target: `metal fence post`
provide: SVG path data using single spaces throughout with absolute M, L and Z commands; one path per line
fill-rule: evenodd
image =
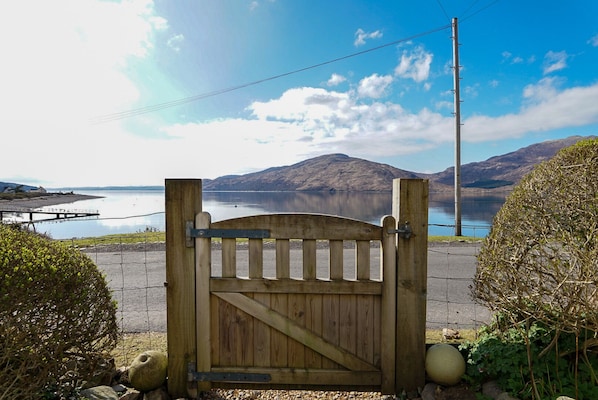
M 425 385 L 425 343 L 426 321 L 427 274 L 428 209 L 428 180 L 418 179 L 394 179 L 393 184 L 393 215 L 396 220 L 398 232 L 397 255 L 397 276 L 396 357 L 396 394 L 402 391 L 413 392 Z
M 187 376 L 187 369 L 189 362 L 196 363 L 196 348 L 195 265 L 195 252 L 193 245 L 189 246 L 186 233 L 188 223 L 194 224 L 196 215 L 202 211 L 202 181 L 198 179 L 165 179 L 166 245 L 166 281 L 168 357 L 168 392 L 172 398 L 178 398 L 187 397 L 196 390 L 192 387 L 188 387 Z

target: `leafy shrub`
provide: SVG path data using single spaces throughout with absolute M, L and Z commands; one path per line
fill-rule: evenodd
M 32 399 L 50 395 L 66 381 L 74 388 L 73 382 L 85 379 L 93 372 L 96 362 L 100 361 L 104 353 L 114 349 L 117 340 L 116 305 L 112 298 L 104 277 L 89 257 L 58 242 L 14 227 L 0 224 L 0 399 Z
M 559 330 L 575 331 L 582 328 L 598 331 L 598 139 L 582 141 L 559 152 L 553 159 L 538 166 L 519 183 L 495 217 L 492 229 L 483 245 L 478 258 L 478 268 L 474 281 L 474 295 L 491 309 L 501 312 L 516 322 L 528 319 L 543 321 Z
M 460 349 L 468 353 L 466 377 L 475 384 L 491 379 L 496 380 L 501 388 L 523 400 L 535 398 L 542 399 L 552 399 L 564 395 L 581 400 L 592 400 L 598 398 L 598 381 L 595 373 L 598 369 L 598 355 L 589 348 L 579 348 L 580 344 L 577 335 L 570 333 L 562 333 L 556 336 L 554 331 L 539 323 L 528 325 L 521 323 L 515 326 L 506 323 L 500 316 L 495 323 L 482 329 L 476 342 L 463 344 Z M 589 339 L 593 336 L 592 332 L 584 331 L 581 336 L 584 343 L 596 344 Z M 580 352 L 583 356 L 578 358 Z
M 574 366 L 573 376 L 577 378 L 584 368 L 588 369 L 592 379 L 584 381 L 575 378 L 575 391 L 581 391 L 585 384 L 594 391 L 594 398 L 598 398 L 595 387 L 598 383 L 594 374 L 593 362 L 588 362 L 588 348 L 596 343 L 595 334 L 598 330 L 598 139 L 583 140 L 561 151 L 552 159 L 539 165 L 519 183 L 495 217 L 491 231 L 485 240 L 478 257 L 478 267 L 474 280 L 473 295 L 485 305 L 500 315 L 503 323 L 496 326 L 502 333 L 500 348 L 509 357 L 519 354 L 521 339 L 525 342 L 528 374 L 525 382 L 531 385 L 535 398 L 540 398 L 535 369 L 537 358 L 556 347 L 561 338 L 574 337 L 577 343 L 572 361 L 558 363 L 559 367 L 550 376 L 553 382 L 563 382 L 571 373 L 571 362 Z M 550 341 L 537 343 L 539 339 L 537 329 L 541 329 Z M 512 328 L 521 334 L 518 339 L 507 332 Z M 536 351 L 535 345 L 546 347 L 542 352 Z

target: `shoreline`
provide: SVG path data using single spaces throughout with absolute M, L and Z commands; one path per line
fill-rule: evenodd
M 11 211 L 26 211 L 33 210 L 47 206 L 52 206 L 56 205 L 73 203 L 79 201 L 101 198 L 102 196 L 87 195 L 71 193 L 67 194 L 57 193 L 51 193 L 29 198 L 7 199 L 0 199 L 0 211 L 10 212 Z

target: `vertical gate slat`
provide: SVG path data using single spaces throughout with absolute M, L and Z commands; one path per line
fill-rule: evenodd
M 311 239 L 307 240 L 303 240 L 303 280 L 311 280 L 316 279 L 316 240 Z
M 305 316 L 306 296 L 303 294 L 288 294 L 288 311 L 287 316 L 300 326 L 305 327 Z M 305 366 L 305 346 L 293 339 L 288 338 L 288 366 L 297 367 L 301 368 Z
M 357 341 L 357 331 L 358 327 L 357 322 L 357 304 L 355 295 L 342 295 L 340 298 L 340 323 L 339 321 L 341 335 L 340 336 L 340 346 L 354 354 L 356 353 Z
M 249 279 L 263 278 L 263 239 L 249 239 Z
M 380 351 L 381 359 L 382 382 L 381 387 L 382 393 L 388 394 L 395 393 L 396 372 L 396 307 L 397 275 L 396 271 L 397 265 L 396 238 L 396 234 L 390 233 L 396 229 L 396 225 L 395 218 L 391 216 L 385 216 L 382 220 L 382 239 L 380 251 L 381 273 L 384 282 L 380 308 L 381 312 L 380 318 L 381 334 L 380 344 L 382 347 Z
M 279 279 L 286 279 L 290 278 L 290 246 L 289 239 L 277 239 L 276 242 L 276 277 Z
M 232 238 L 222 238 L 222 277 L 236 277 L 236 239 Z
M 322 295 L 310 295 L 306 297 L 306 327 L 320 337 L 322 333 Z M 322 356 L 318 353 L 310 349 L 306 349 L 305 363 L 307 368 L 322 368 Z
M 322 337 L 334 345 L 339 345 L 340 335 L 339 312 L 339 295 L 332 294 L 330 295 L 323 295 L 322 316 L 323 329 L 322 330 Z M 334 369 L 338 368 L 338 364 L 326 358 L 322 360 L 322 367 Z
M 287 362 L 288 349 L 287 342 L 287 336 L 280 332 L 270 327 L 271 343 L 271 367 L 287 367 Z M 271 294 L 271 309 L 284 315 L 287 315 L 288 301 L 288 294 Z
M 195 238 L 196 258 L 196 314 L 196 338 L 197 360 L 196 367 L 197 371 L 209 372 L 212 364 L 211 355 L 211 341 L 210 334 L 211 330 L 209 326 L 212 320 L 210 314 L 211 310 L 210 305 L 210 291 L 209 289 L 211 273 L 211 238 Z M 197 229 L 209 229 L 211 221 L 210 213 L 204 212 L 196 215 L 195 225 Z M 209 382 L 200 382 L 198 385 L 198 390 L 203 391 L 209 390 L 211 386 Z
M 370 295 L 357 295 L 357 318 L 356 341 L 357 345 L 356 352 L 357 356 L 373 364 L 374 362 L 374 341 L 372 338 L 378 337 L 379 331 L 374 324 L 374 297 Z
M 267 325 L 260 321 L 254 321 L 254 337 L 255 345 L 254 362 L 256 367 L 266 367 L 270 365 L 271 351 L 271 334 L 270 329 Z M 271 295 L 267 293 L 254 293 L 254 299 L 264 305 L 270 307 L 270 301 Z
M 357 275 L 357 280 L 370 280 L 370 241 L 356 241 L 356 262 L 355 262 L 357 270 L 356 277 Z
M 343 240 L 330 240 L 329 243 L 330 272 L 330 280 L 343 280 Z

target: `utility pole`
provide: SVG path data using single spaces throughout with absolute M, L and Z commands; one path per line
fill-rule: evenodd
M 460 71 L 459 57 L 458 26 L 457 18 L 452 18 L 453 59 L 454 79 L 454 105 L 455 127 L 455 154 L 454 177 L 454 189 L 455 211 L 455 236 L 462 236 L 461 223 L 461 138 L 460 93 L 460 79 L 459 75 Z

